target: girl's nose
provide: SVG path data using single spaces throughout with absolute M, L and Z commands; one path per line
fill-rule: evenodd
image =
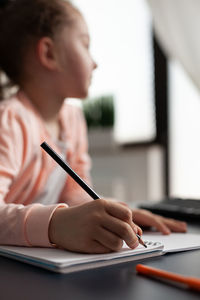
M 93 69 L 95 70 L 98 66 L 96 62 L 94 60 L 93 62 Z

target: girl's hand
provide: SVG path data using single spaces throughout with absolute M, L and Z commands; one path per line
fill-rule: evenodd
M 170 218 L 166 218 L 156 214 L 154 214 L 146 210 L 142 209 L 137 209 L 132 211 L 133 217 L 133 222 L 134 222 L 140 226 L 148 226 L 155 227 L 157 230 L 166 235 L 171 233 L 172 232 L 186 232 L 187 230 L 187 224 L 184 222 L 178 221 Z
M 101 199 L 93 201 L 78 206 L 67 208 L 57 208 L 52 217 L 49 227 L 49 241 L 59 247 L 72 251 L 90 253 L 107 253 L 120 250 L 123 245 L 123 240 L 131 248 L 137 247 L 139 243 L 135 233 L 142 235 L 142 230 L 132 222 L 132 213 L 131 209 L 119 203 L 106 200 Z

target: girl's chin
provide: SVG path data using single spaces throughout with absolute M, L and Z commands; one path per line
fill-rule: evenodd
M 77 95 L 73 98 L 85 99 L 88 95 L 88 91 L 83 91 L 79 93 L 77 93 Z
M 81 90 L 80 88 L 78 91 L 78 89 L 74 92 L 69 93 L 69 92 L 67 93 L 66 91 L 65 96 L 65 98 L 74 98 L 83 99 L 87 97 L 88 97 L 88 88 L 84 88 Z

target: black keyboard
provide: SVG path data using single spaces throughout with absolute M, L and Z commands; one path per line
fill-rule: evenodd
M 146 209 L 154 213 L 156 213 L 164 216 L 169 217 L 180 219 L 188 221 L 199 221 L 200 223 L 200 200 L 189 199 L 175 198 L 167 198 L 160 202 L 153 203 L 149 203 L 147 202 L 139 205 L 139 209 L 140 208 Z

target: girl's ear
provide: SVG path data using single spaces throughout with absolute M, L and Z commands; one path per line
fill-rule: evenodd
M 48 37 L 42 37 L 38 42 L 36 52 L 37 50 L 37 56 L 41 65 L 49 70 L 56 70 L 58 66 L 57 63 L 55 48 L 54 43 L 52 39 Z

